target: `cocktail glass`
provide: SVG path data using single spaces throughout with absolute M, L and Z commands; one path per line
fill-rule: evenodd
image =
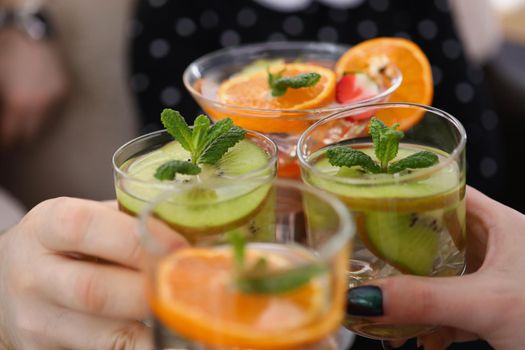
M 156 349 L 249 349 L 260 350 L 264 349 L 325 350 L 338 349 L 337 333 L 344 315 L 344 299 L 346 288 L 346 271 L 350 241 L 354 231 L 353 221 L 345 207 L 336 197 L 297 182 L 277 180 L 266 187 L 267 195 L 263 218 L 259 220 L 260 232 L 253 232 L 248 218 L 213 235 L 195 235 L 171 224 L 173 215 L 177 215 L 181 205 L 180 191 L 174 190 L 164 193 L 140 215 L 140 236 L 146 252 L 147 296 L 153 314 Z M 238 268 L 239 254 L 230 243 L 231 234 L 246 240 L 244 264 L 251 267 L 250 273 L 243 275 Z M 187 246 L 167 244 L 176 234 L 186 237 L 191 243 Z M 248 276 L 249 284 L 243 284 L 239 276 Z M 305 272 L 313 269 L 317 272 L 306 277 Z M 253 217 L 261 214 L 254 210 Z M 203 210 L 202 219 L 208 215 Z
M 461 275 L 465 267 L 464 249 L 465 239 L 465 155 L 466 133 L 459 121 L 446 112 L 430 107 L 404 103 L 385 103 L 351 108 L 333 115 L 314 124 L 303 134 L 298 143 L 298 152 L 304 183 L 338 196 L 355 216 L 357 224 L 357 235 L 348 267 L 348 287 L 352 288 L 379 278 L 402 274 L 410 274 L 435 277 Z M 325 151 L 332 146 L 350 146 L 363 151 L 374 157 L 371 138 L 368 132 L 368 121 L 354 118 L 364 113 L 370 113 L 392 124 L 407 116 L 420 118 L 419 122 L 403 132 L 405 136 L 400 145 L 398 156 L 404 157 L 415 152 L 424 150 L 434 152 L 439 158 L 439 163 L 429 168 L 406 170 L 397 174 L 368 174 L 357 167 L 335 167 L 330 164 Z M 430 331 L 434 325 L 392 325 L 378 323 L 369 318 L 347 315 L 344 323 L 347 328 L 366 337 L 391 340 L 408 338 Z
M 253 166 L 251 171 L 233 175 L 227 174 L 210 177 L 202 180 L 198 178 L 191 183 L 156 180 L 153 176 L 158 166 L 169 159 L 169 153 L 162 155 L 155 159 L 148 160 L 148 156 L 174 140 L 165 129 L 144 135 L 130 141 L 119 148 L 113 156 L 113 163 L 116 193 L 119 209 L 132 215 L 137 215 L 143 208 L 147 204 L 161 193 L 174 188 L 187 193 L 186 189 L 194 186 L 193 199 L 194 210 L 205 205 L 215 209 L 209 211 L 214 215 L 209 215 L 200 222 L 195 222 L 191 215 L 191 210 L 181 213 L 178 224 L 189 228 L 194 227 L 198 229 L 205 227 L 211 228 L 216 226 L 220 230 L 222 225 L 240 219 L 262 200 L 265 192 L 264 188 L 275 177 L 277 158 L 277 145 L 267 137 L 257 132 L 248 131 L 244 139 L 261 149 L 265 157 L 263 161 L 259 160 L 260 166 Z M 246 201 L 246 204 L 235 211 L 229 211 L 229 205 Z M 146 169 L 141 170 L 138 175 L 131 172 L 132 166 L 139 166 Z M 241 160 L 245 163 L 256 162 L 253 159 Z M 184 207 L 188 208 L 188 202 Z
M 324 66 L 330 68 L 334 68 L 336 61 L 343 53 L 347 51 L 348 47 L 329 43 L 305 42 L 269 42 L 224 49 L 208 54 L 191 63 L 183 74 L 183 80 L 186 88 L 205 112 L 215 121 L 228 117 L 232 118 L 236 124 L 244 128 L 264 133 L 277 143 L 279 150 L 279 176 L 286 177 L 299 177 L 299 168 L 296 161 L 296 144 L 301 133 L 318 120 L 331 114 L 348 108 L 349 104 L 342 105 L 334 103 L 328 106 L 316 109 L 296 110 L 250 108 L 221 103 L 216 96 L 218 88 L 221 83 L 247 66 L 259 60 L 281 60 L 287 63 L 300 61 Z M 399 86 L 402 80 L 401 73 L 393 66 L 387 74 L 380 75 L 380 92 L 372 97 L 352 102 L 352 105 L 385 101 Z M 364 113 L 360 118 L 369 118 Z

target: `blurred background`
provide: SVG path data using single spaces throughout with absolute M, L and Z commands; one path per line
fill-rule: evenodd
M 117 148 L 139 134 L 155 128 L 148 120 L 157 119 L 162 107 L 179 107 L 194 113 L 199 109 L 182 87 L 180 71 L 197 56 L 196 52 L 208 52 L 219 48 L 249 42 L 241 36 L 251 28 L 254 39 L 263 34 L 270 40 L 288 40 L 308 38 L 299 36 L 297 22 L 287 22 L 282 31 L 257 32 L 258 11 L 268 11 L 259 4 L 267 1 L 211 1 L 208 5 L 227 9 L 234 4 L 241 6 L 231 19 L 236 28 L 215 28 L 209 24 L 231 21 L 218 10 L 203 10 L 198 4 L 171 0 L 41 0 L 0 0 L 0 219 L 6 226 L 27 209 L 48 198 L 66 195 L 100 200 L 114 198 L 111 156 Z M 305 21 L 315 9 L 356 36 L 345 41 L 319 17 L 303 26 L 319 28 L 310 40 L 339 41 L 349 45 L 379 35 L 396 35 L 410 37 L 423 47 L 433 65 L 437 96 L 435 105 L 451 112 L 465 123 L 469 138 L 468 159 L 478 159 L 469 166 L 469 183 L 518 210 L 525 212 L 525 194 L 521 163 L 525 156 L 525 6 L 525 0 L 414 0 L 410 1 L 364 0 L 343 1 L 348 8 L 339 8 L 338 1 L 320 1 L 322 7 L 312 0 L 304 11 Z M 22 8 L 31 15 L 26 26 L 6 25 L 5 10 Z M 463 105 L 448 108 L 447 101 L 439 98 L 449 86 Z M 469 81 L 455 85 L 439 85 L 444 78 L 462 73 Z M 196 50 L 197 40 L 191 38 L 192 33 L 198 32 L 207 37 L 206 45 Z M 404 30 L 390 33 L 382 25 L 392 19 Z M 462 67 L 439 62 L 442 54 L 452 60 L 461 59 Z M 377 344 L 360 339 L 356 348 L 373 349 Z M 439 43 L 429 40 L 442 33 L 455 37 Z M 362 21 L 350 21 L 345 14 L 358 13 Z M 489 347 L 478 345 L 455 347 L 459 349 L 480 349 Z M 377 21 L 366 19 L 370 11 L 374 11 Z M 410 8 L 416 9 L 423 17 L 414 18 Z M 198 19 L 191 16 L 197 9 L 202 14 Z M 303 18 L 300 11 L 288 18 Z M 280 0 L 282 4 L 302 1 Z M 439 22 L 431 18 L 439 13 Z M 168 80 L 168 85 L 158 85 Z

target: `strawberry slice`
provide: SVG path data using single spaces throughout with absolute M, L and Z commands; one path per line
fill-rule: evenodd
M 336 101 L 341 104 L 347 104 L 352 102 L 361 101 L 372 97 L 380 93 L 379 85 L 368 75 L 360 72 L 357 73 L 347 73 L 338 81 L 336 88 Z

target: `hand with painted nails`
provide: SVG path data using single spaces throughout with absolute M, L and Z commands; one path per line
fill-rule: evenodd
M 374 310 L 366 310 L 378 322 L 389 324 L 420 324 L 441 326 L 438 331 L 419 338 L 418 342 L 427 350 L 443 350 L 451 343 L 482 339 L 487 341 L 497 350 L 512 350 L 525 348 L 525 268 L 525 215 L 492 200 L 474 189 L 468 188 L 467 193 L 467 264 L 470 271 L 476 271 L 460 277 L 429 278 L 404 275 L 374 281 L 374 286 L 363 286 L 354 288 L 349 291 L 349 303 L 347 312 L 363 314 L 363 308 L 369 308 Z
M 41 203 L 28 213 L 19 224 L 0 236 L 0 349 L 49 349 L 102 350 L 107 349 L 140 350 L 153 348 L 148 329 L 141 321 L 147 317 L 147 308 L 143 291 L 143 278 L 140 267 L 143 254 L 136 233 L 136 219 L 120 212 L 108 204 L 69 198 L 60 198 Z M 173 246 L 184 245 L 183 239 L 170 235 Z

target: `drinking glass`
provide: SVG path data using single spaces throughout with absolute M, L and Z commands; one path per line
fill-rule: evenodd
M 254 349 L 335 350 L 339 347 L 337 333 L 344 315 L 344 302 L 346 287 L 346 268 L 350 250 L 349 245 L 354 232 L 353 220 L 344 206 L 336 197 L 300 183 L 287 180 L 276 180 L 265 187 L 264 204 L 240 220 L 217 231 L 209 232 L 204 228 L 198 232 L 173 224 L 173 219 L 186 204 L 184 194 L 177 189 L 163 193 L 141 213 L 139 231 L 146 256 L 147 296 L 153 317 L 155 345 L 157 349 L 226 350 Z M 197 222 L 204 222 L 209 214 L 207 207 L 202 207 L 192 214 Z M 168 244 L 177 234 L 189 241 L 187 246 Z M 239 253 L 239 246 L 231 244 L 232 240 L 237 242 L 244 241 L 244 254 Z M 254 231 L 251 224 L 256 216 L 258 230 Z
M 279 150 L 279 176 L 286 177 L 299 177 L 299 168 L 296 161 L 296 143 L 301 133 L 318 120 L 335 112 L 348 108 L 350 104 L 343 105 L 334 103 L 324 107 L 302 110 L 270 109 L 242 107 L 219 102 L 216 97 L 217 91 L 221 83 L 247 66 L 259 60 L 281 60 L 286 63 L 299 62 L 313 63 L 329 68 L 334 68 L 336 62 L 341 55 L 347 51 L 348 47 L 330 43 L 306 42 L 269 42 L 246 45 L 219 50 L 200 57 L 188 66 L 183 75 L 183 81 L 186 88 L 205 112 L 215 121 L 228 117 L 232 118 L 236 124 L 244 128 L 264 133 L 277 143 Z M 390 67 L 389 74 L 383 73 L 379 76 L 380 84 L 380 90 L 377 95 L 352 102 L 351 105 L 384 101 L 400 86 L 402 79 L 401 73 L 394 67 Z M 365 114 L 361 118 L 368 118 Z
M 113 165 L 116 193 L 119 209 L 132 215 L 137 215 L 145 205 L 161 193 L 175 187 L 182 191 L 192 184 L 156 180 L 153 175 L 158 166 L 169 159 L 165 159 L 155 163 L 140 165 L 151 168 L 141 176 L 133 176 L 129 171 L 135 161 L 161 148 L 174 139 L 166 130 L 160 130 L 139 137 L 130 141 L 119 148 L 113 156 Z M 195 205 L 204 202 L 211 205 L 215 202 L 227 203 L 229 199 L 244 199 L 257 198 L 258 193 L 255 185 L 263 186 L 275 177 L 277 160 L 277 145 L 267 137 L 257 132 L 247 131 L 245 139 L 259 147 L 267 157 L 267 162 L 260 167 L 248 172 L 237 175 L 224 176 L 199 180 L 202 189 L 201 198 L 194 198 Z M 192 223 L 190 216 L 187 225 L 204 227 L 206 223 L 210 226 L 221 223 L 221 218 L 209 217 L 205 223 Z M 217 196 L 206 197 L 206 186 L 214 186 Z M 235 214 L 225 216 L 222 220 L 229 221 Z M 250 205 L 238 211 L 241 216 L 243 210 L 250 211 Z
M 465 155 L 466 133 L 460 122 L 448 113 L 432 107 L 405 103 L 379 103 L 351 108 L 335 114 L 312 125 L 301 137 L 298 143 L 298 154 L 304 182 L 314 187 L 338 196 L 355 216 L 357 233 L 351 259 L 348 264 L 348 287 L 352 288 L 379 278 L 403 274 L 409 274 L 436 277 L 461 275 L 465 268 L 464 248 L 465 244 Z M 368 128 L 369 122 L 355 117 L 367 113 L 383 120 L 390 126 L 396 122 L 404 126 L 404 137 L 399 146 L 398 159 L 420 151 L 430 151 L 438 156 L 439 162 L 432 167 L 421 169 L 411 169 L 395 174 L 370 174 L 357 167 L 336 167 L 331 165 L 326 154 L 327 149 L 336 146 L 353 147 L 374 157 L 373 145 Z M 408 338 L 430 331 L 434 325 L 395 325 L 379 323 L 369 318 L 347 315 L 344 324 L 348 329 L 369 338 L 394 340 Z M 418 121 L 407 125 L 406 120 Z

